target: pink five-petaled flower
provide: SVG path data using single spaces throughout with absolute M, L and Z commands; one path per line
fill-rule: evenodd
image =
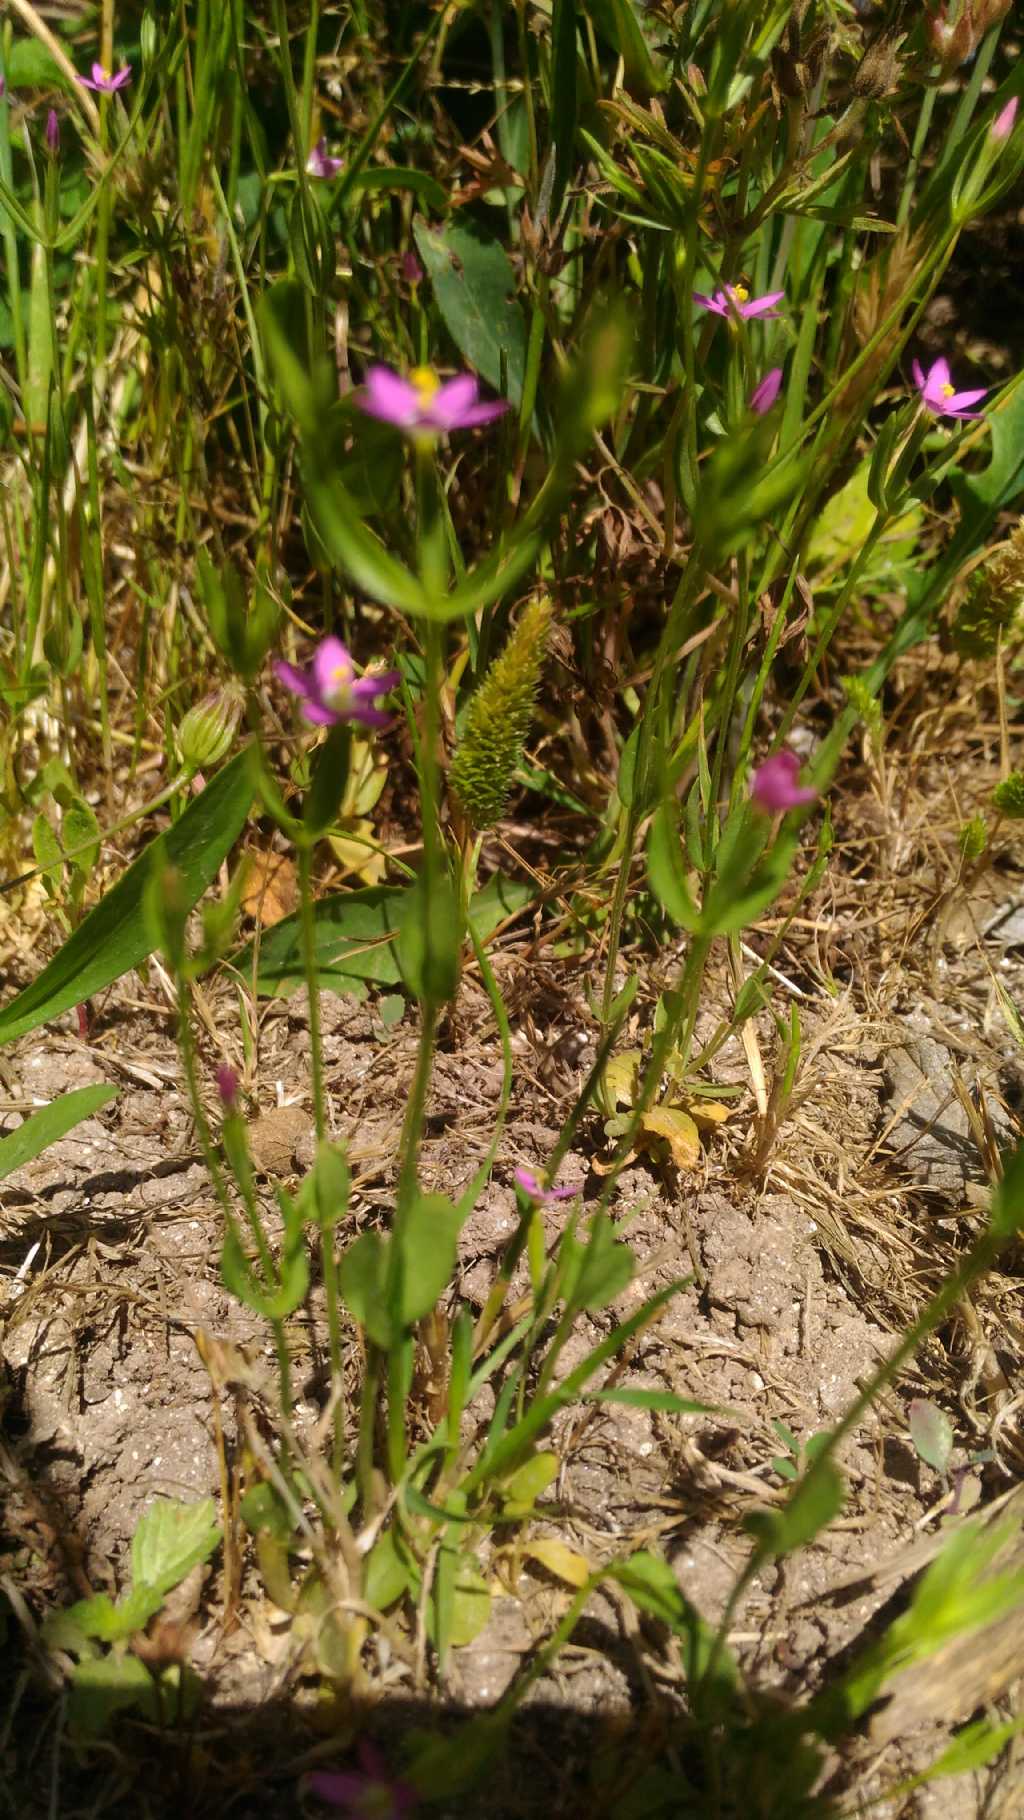
M 1007 102 L 994 121 L 991 128 L 991 138 L 1000 143 L 1008 139 L 1014 128 L 1019 104 L 1017 97 L 1013 97 Z
M 94 61 L 90 77 L 79 75 L 78 80 L 81 85 L 96 92 L 111 94 L 125 87 L 131 80 L 132 73 L 130 64 L 126 64 L 114 75 L 108 73 L 102 64 Z
M 392 690 L 400 679 L 398 671 L 370 674 L 357 679 L 352 659 L 347 649 L 339 639 L 329 635 L 315 650 L 309 670 L 303 671 L 281 660 L 275 660 L 274 669 L 280 681 L 301 700 L 304 718 L 315 725 L 332 726 L 349 720 L 371 727 L 387 727 L 391 718 L 374 705 L 376 698 Z
M 544 1186 L 534 1173 L 523 1167 L 517 1167 L 514 1171 L 514 1179 L 516 1183 L 529 1198 L 542 1205 L 574 1198 L 580 1191 L 580 1184 L 568 1185 L 558 1188 Z
M 713 313 L 727 318 L 734 317 L 748 318 L 757 317 L 777 318 L 780 312 L 774 307 L 784 295 L 783 291 L 772 292 L 751 299 L 747 288 L 742 285 L 731 285 L 715 292 L 710 296 L 694 292 L 694 302 Z
M 776 402 L 782 383 L 783 371 L 782 367 L 773 367 L 767 371 L 751 395 L 749 402 L 750 409 L 759 415 L 766 414 Z
M 479 401 L 479 385 L 473 374 L 463 373 L 443 384 L 431 367 L 416 367 L 406 378 L 384 365 L 375 364 L 368 369 L 365 386 L 356 401 L 364 412 L 401 430 L 414 434 L 441 434 L 490 422 L 510 408 L 505 400 Z
M 308 175 L 322 179 L 333 179 L 342 168 L 343 160 L 339 157 L 335 157 L 327 154 L 325 137 L 321 137 L 311 149 L 305 167 Z
M 797 779 L 800 768 L 800 759 L 791 750 L 784 749 L 770 757 L 756 769 L 752 777 L 751 798 L 756 807 L 767 813 L 773 814 L 804 806 L 815 800 L 817 795 L 815 790 L 798 784 Z
M 309 1788 L 323 1801 L 338 1809 L 349 1820 L 401 1820 L 415 1812 L 417 1794 L 411 1785 L 389 1775 L 386 1762 L 375 1746 L 366 1740 L 360 1740 L 357 1748 L 361 1769 L 349 1771 L 315 1771 L 307 1777 Z
M 957 392 L 950 381 L 949 361 L 941 357 L 932 364 L 926 375 L 916 358 L 912 363 L 912 373 L 923 405 L 931 414 L 965 419 L 981 417 L 982 413 L 969 408 L 985 396 L 988 388 L 983 388 Z

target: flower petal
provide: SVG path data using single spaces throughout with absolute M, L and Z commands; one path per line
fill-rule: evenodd
M 350 693 L 353 700 L 372 700 L 376 697 L 387 693 L 398 685 L 401 679 L 399 671 L 394 670 L 386 672 L 371 672 L 352 683 Z
M 987 395 L 989 388 L 985 388 L 956 392 L 945 400 L 945 410 L 949 413 L 960 413 L 964 407 L 968 407 L 976 403 Z M 970 413 L 975 416 L 981 413 Z
M 735 306 L 740 316 L 746 318 L 779 313 L 773 308 L 785 295 L 784 291 L 776 291 Z
M 781 387 L 784 370 L 780 367 L 773 367 L 767 371 L 750 397 L 749 407 L 759 415 L 767 413 L 775 403 Z
M 471 373 L 462 373 L 441 386 L 423 408 L 423 421 L 446 431 L 462 427 L 466 412 L 472 409 L 478 397 L 479 387 L 477 379 Z
M 359 1771 L 345 1772 L 313 1771 L 307 1777 L 308 1787 L 322 1800 L 334 1806 L 351 1806 L 365 1795 L 367 1788 L 367 1776 Z
M 274 660 L 273 669 L 278 678 L 291 692 L 304 699 L 312 699 L 312 687 L 309 674 L 282 660 Z
M 422 420 L 422 403 L 419 393 L 411 383 L 386 366 L 375 364 L 368 369 L 364 389 L 357 396 L 357 403 L 365 413 L 401 428 L 413 427 Z
M 318 699 L 323 703 L 340 687 L 348 687 L 354 679 L 354 668 L 350 654 L 341 640 L 334 636 L 327 636 L 319 645 L 314 653 L 312 661 L 312 677 L 314 690 Z
M 693 293 L 693 301 L 702 307 L 712 312 L 723 316 L 728 314 L 728 304 L 723 292 L 718 292 L 711 296 L 697 293 Z
M 332 709 L 322 703 L 313 700 L 309 700 L 303 703 L 301 711 L 305 719 L 312 724 L 323 726 L 335 726 L 347 717 L 340 712 Z
M 943 357 L 939 357 L 933 363 L 926 376 L 926 389 L 930 392 L 941 392 L 944 387 L 950 383 L 950 369 L 948 361 Z

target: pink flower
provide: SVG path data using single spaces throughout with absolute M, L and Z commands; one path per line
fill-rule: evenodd
M 114 75 L 108 74 L 103 65 L 95 61 L 92 66 L 91 77 L 78 76 L 78 80 L 81 85 L 94 91 L 108 94 L 116 92 L 126 86 L 131 80 L 132 73 L 130 64 L 126 64 Z
M 751 799 L 756 807 L 767 813 L 773 814 L 806 805 L 817 799 L 817 791 L 796 783 L 801 763 L 796 754 L 784 748 L 770 757 L 754 771 L 751 788 Z
M 509 408 L 506 401 L 478 402 L 479 384 L 473 375 L 465 372 L 442 384 L 433 369 L 425 367 L 414 368 L 406 379 L 385 365 L 374 364 L 368 370 L 365 388 L 356 397 L 362 411 L 407 432 L 437 434 L 484 424 L 500 416 Z
M 759 415 L 766 414 L 776 402 L 782 383 L 783 371 L 782 367 L 772 367 L 763 377 L 753 392 L 749 401 L 749 408 Z
M 307 1779 L 309 1787 L 321 1800 L 339 1809 L 348 1820 L 401 1820 L 415 1812 L 417 1794 L 411 1785 L 390 1776 L 383 1756 L 371 1742 L 361 1738 L 358 1747 L 360 1770 L 312 1772 Z
M 991 128 L 991 138 L 999 143 L 1007 140 L 1013 131 L 1019 104 L 1017 96 L 1008 101 L 994 121 Z
M 542 1205 L 574 1198 L 581 1190 L 581 1184 L 568 1185 L 560 1188 L 545 1187 L 534 1173 L 522 1167 L 517 1167 L 514 1171 L 514 1180 L 528 1197 Z
M 399 672 L 393 670 L 356 678 L 352 658 L 343 643 L 335 637 L 326 637 L 317 648 L 307 672 L 280 660 L 273 667 L 280 681 L 301 700 L 304 718 L 315 725 L 332 726 L 344 721 L 354 721 L 370 727 L 385 727 L 390 724 L 388 715 L 374 705 L 377 697 L 391 691 L 400 680 Z
M 694 302 L 718 315 L 731 318 L 738 317 L 747 318 L 758 317 L 777 318 L 780 312 L 774 307 L 785 293 L 780 290 L 751 299 L 745 286 L 737 285 L 718 290 L 711 297 L 694 292 Z
M 982 413 L 968 408 L 985 396 L 988 388 L 983 388 L 957 392 L 950 381 L 950 368 L 945 358 L 939 358 L 933 364 L 926 375 L 916 359 L 912 362 L 913 377 L 925 409 L 935 415 L 956 417 L 961 419 L 981 417 Z
M 321 179 L 332 179 L 338 174 L 342 167 L 343 162 L 341 158 L 328 155 L 326 151 L 326 140 L 322 136 L 311 149 L 305 167 L 308 175 Z

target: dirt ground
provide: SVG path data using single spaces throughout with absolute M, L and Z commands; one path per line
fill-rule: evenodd
M 692 1279 L 630 1353 L 620 1383 L 673 1390 L 727 1412 L 718 1418 L 592 1406 L 561 1418 L 557 1534 L 596 1563 L 656 1544 L 701 1612 L 714 1620 L 747 1553 L 742 1515 L 783 1495 L 776 1421 L 802 1440 L 836 1420 L 980 1227 L 988 1187 L 977 1131 L 1005 1144 L 1019 1128 L 1024 1066 L 999 997 L 1024 993 L 1024 850 L 1004 826 L 991 868 L 958 889 L 955 829 L 999 774 L 996 727 L 966 723 L 954 699 L 915 718 L 920 674 L 906 665 L 893 702 L 901 749 L 898 782 L 866 752 L 853 752 L 833 794 L 839 857 L 775 956 L 776 1007 L 799 1006 L 804 1049 L 796 1101 L 761 1159 L 748 1053 L 737 1039 L 715 1060 L 714 1079 L 744 1089 L 692 1172 L 646 1156 L 624 1171 L 614 1204 L 640 1268 L 620 1303 L 573 1336 L 565 1369 L 657 1285 L 681 1276 Z M 90 1591 L 119 1589 L 134 1525 L 152 1497 L 219 1494 L 218 1424 L 233 1443 L 233 1411 L 216 1397 L 195 1340 L 200 1331 L 270 1363 L 268 1337 L 219 1282 L 220 1220 L 186 1114 L 167 995 L 153 971 L 123 981 L 95 1006 L 85 1037 L 71 1015 L 3 1053 L 2 1122 L 10 1129 L 33 1107 L 92 1081 L 116 1082 L 120 1098 L 0 1189 L 4 1511 L 0 1573 L 19 1590 L 31 1622 Z M 940 1528 L 944 1489 L 911 1448 L 905 1411 L 913 1396 L 937 1400 L 955 1424 L 962 1510 L 1013 1490 L 1024 1462 L 1019 1255 L 922 1352 L 845 1447 L 846 1509 L 820 1542 L 754 1584 L 734 1623 L 731 1642 L 758 1692 L 793 1700 L 896 1609 Z M 301 1812 L 296 1777 L 324 1743 L 315 1682 L 298 1667 L 288 1625 L 248 1568 L 238 1625 L 225 1633 L 218 1570 L 192 1579 L 183 1616 L 207 1691 L 190 1811 L 263 1815 L 271 1773 L 275 1813 Z M 598 1745 L 681 1700 L 679 1662 L 624 1601 L 604 1592 L 523 1709 L 514 1769 L 474 1812 L 509 1816 L 606 1811 L 589 1781 Z M 516 1096 L 492 1182 L 462 1234 L 458 1294 L 480 1307 L 514 1222 L 513 1166 L 543 1165 L 596 1046 L 575 966 L 535 958 L 532 932 L 517 924 L 500 936 L 491 955 L 501 987 L 515 1007 Z M 353 1231 L 386 1217 L 392 1198 L 397 1134 L 415 1054 L 414 1013 L 387 1028 L 374 1001 L 322 997 L 332 1129 L 348 1143 L 355 1181 Z M 571 1595 L 526 1560 L 482 1635 L 456 1654 L 439 1704 L 398 1659 L 380 1665 L 379 1732 L 493 1704 L 552 1630 Z M 20 1626 L 7 1639 L 16 1710 L 2 1747 L 18 1814 L 168 1813 L 182 1792 L 133 1783 L 131 1766 L 111 1748 L 82 1783 L 59 1753 L 60 1709 L 20 1677 L 31 1656 Z M 486 1152 L 502 1081 L 489 1004 L 469 977 L 454 1038 L 438 1057 L 423 1163 L 424 1184 L 457 1195 Z M 953 1722 L 1006 1697 L 1014 1663 L 993 1683 L 984 1647 L 952 1664 L 938 1691 L 882 1713 L 834 1775 L 834 1787 L 874 1797 L 935 1755 Z M 250 1109 L 257 1163 L 287 1180 L 312 1160 L 304 998 L 265 1002 Z M 955 1820 L 1024 1813 L 1021 1762 L 1012 1760 L 871 1811 Z M 292 1330 L 301 1392 L 296 1424 L 314 1426 L 323 1408 L 322 1334 L 302 1320 Z M 202 1042 L 209 1081 L 219 1060 L 238 1060 L 232 987 L 210 986 Z M 604 1138 L 595 1116 L 561 1172 L 597 1198 Z M 767 1016 L 755 1028 L 769 1083 L 778 1039 Z M 714 1028 L 723 983 L 713 974 L 701 1032 Z M 776 926 L 771 917 L 748 935 L 750 965 Z M 624 1040 L 638 1042 L 653 1012 L 649 997 Z

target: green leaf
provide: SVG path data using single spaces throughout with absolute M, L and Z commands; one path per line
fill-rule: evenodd
M 845 1499 L 841 1475 L 830 1463 L 823 1463 L 810 1471 L 801 1479 L 784 1505 L 778 1510 L 753 1512 L 744 1520 L 744 1526 L 764 1550 L 774 1556 L 783 1556 L 808 1543 L 837 1516 Z
M 68 1702 L 68 1719 L 71 1732 L 79 1738 L 99 1737 L 109 1729 L 112 1720 L 121 1710 L 138 1708 L 158 1722 L 160 1717 L 154 1680 L 138 1656 L 130 1654 L 112 1654 L 78 1663 L 74 1670 Z
M 367 1557 L 364 1572 L 363 1597 L 366 1603 L 377 1611 L 384 1611 L 398 1600 L 409 1588 L 409 1576 L 396 1548 L 393 1530 L 388 1529 L 381 1534 Z
M 419 1196 L 409 1209 L 397 1241 L 401 1272 L 397 1316 L 402 1327 L 408 1327 L 429 1314 L 451 1279 L 457 1257 L 457 1238 L 463 1221 L 456 1207 L 442 1194 Z
M 239 1505 L 239 1513 L 250 1532 L 255 1535 L 265 1534 L 281 1545 L 289 1543 L 294 1532 L 294 1523 L 281 1497 L 269 1482 L 260 1482 L 250 1487 L 243 1496 Z
M 31 35 L 17 38 L 5 48 L 4 73 L 8 89 L 23 88 L 66 88 L 67 77 L 46 47 Z
M 454 341 L 468 364 L 517 408 L 521 401 L 525 370 L 526 336 L 522 312 L 515 298 L 515 273 L 503 247 L 473 224 L 434 229 L 419 221 L 414 224 L 415 241 L 432 282 L 439 310 Z
M 110 1643 L 126 1639 L 141 1630 L 163 1605 L 163 1594 L 151 1586 L 137 1586 L 123 1599 L 115 1604 L 105 1592 L 76 1603 L 66 1615 L 84 1636 Z
M 237 1230 L 232 1223 L 227 1229 L 221 1252 L 221 1272 L 225 1287 L 247 1307 L 271 1321 L 283 1320 L 303 1302 L 309 1285 L 309 1263 L 299 1221 L 286 1235 L 278 1280 L 272 1285 L 264 1284 L 258 1279 L 243 1250 Z
M 395 1332 L 388 1308 L 386 1291 L 389 1253 L 389 1244 L 379 1233 L 368 1231 L 360 1235 L 344 1252 L 339 1263 L 339 1289 L 344 1305 L 362 1326 L 373 1343 L 384 1349 L 391 1347 Z
M 0 1180 L 32 1161 L 79 1123 L 118 1097 L 119 1089 L 110 1085 L 98 1084 L 71 1091 L 31 1115 L 17 1128 L 0 1138 Z
M 453 998 L 457 987 L 461 933 L 458 901 L 453 882 L 447 871 L 437 868 L 433 877 L 422 874 L 404 897 L 397 941 L 397 956 L 405 986 L 422 1003 L 440 1005 Z
M 140 963 L 152 950 L 152 940 L 143 911 L 143 899 L 150 876 L 169 867 L 176 868 L 183 899 L 193 907 L 217 874 L 220 865 L 244 827 L 255 788 L 249 749 L 238 754 L 205 788 L 167 832 L 157 837 L 89 914 L 35 980 L 0 1011 L 0 1043 L 9 1042 L 91 996 Z
M 427 173 L 411 167 L 391 166 L 364 168 L 353 181 L 352 189 L 367 192 L 407 190 L 417 194 L 428 208 L 439 215 L 445 213 L 449 206 L 449 195 L 436 179 Z
M 433 604 L 415 576 L 386 550 L 362 519 L 342 479 L 342 466 L 321 435 L 304 442 L 302 468 L 304 493 L 325 550 L 332 563 L 351 577 L 366 593 L 385 604 L 415 615 L 430 615 Z
M 573 1311 L 585 1310 L 595 1312 L 605 1307 L 625 1290 L 632 1279 L 635 1267 L 633 1255 L 628 1246 L 616 1238 L 613 1222 L 607 1214 L 597 1213 L 592 1221 L 588 1243 L 584 1246 L 566 1236 L 562 1243 L 571 1256 L 574 1251 L 576 1258 L 571 1285 L 566 1287 L 567 1302 Z
M 403 982 L 394 939 L 408 911 L 409 888 L 381 886 L 344 892 L 318 900 L 314 907 L 314 948 L 320 988 L 348 992 L 365 980 L 390 987 Z M 291 992 L 304 983 L 300 918 L 296 913 L 263 932 L 258 953 L 257 991 L 266 997 Z M 525 906 L 536 893 L 532 884 L 495 875 L 473 898 L 469 917 L 479 940 L 486 941 L 502 921 Z M 251 942 L 233 956 L 231 965 L 245 974 L 251 972 L 256 946 Z
M 728 1647 L 714 1648 L 715 1631 L 699 1614 L 682 1592 L 670 1565 L 657 1555 L 643 1549 L 610 1571 L 638 1607 L 666 1624 L 685 1645 L 684 1670 L 686 1684 L 691 1691 L 705 1681 L 709 1667 L 713 1661 L 712 1682 L 703 1689 L 704 1699 L 710 1696 L 724 1702 L 740 1687 L 738 1669 Z
M 168 1499 L 157 1499 L 139 1520 L 133 1537 L 131 1553 L 134 1588 L 146 1587 L 163 1594 L 179 1584 L 193 1566 L 208 1559 L 220 1542 L 221 1530 L 215 1519 L 215 1503 L 211 1497 L 196 1502 L 186 1503 Z
M 952 1425 L 945 1413 L 930 1400 L 914 1398 L 908 1406 L 908 1425 L 912 1443 L 920 1458 L 937 1472 L 944 1475 L 947 1470 L 952 1452 L 954 1437 Z
M 687 881 L 687 871 L 674 806 L 666 802 L 661 805 L 653 817 L 647 843 L 647 873 L 652 892 L 666 914 L 679 926 L 693 932 L 697 929 L 700 918 Z
M 554 171 L 549 210 L 552 220 L 558 217 L 566 188 L 573 171 L 578 113 L 576 17 L 575 0 L 553 0 L 551 26 L 551 131 L 554 153 Z
M 455 1549 L 442 1549 L 439 1556 L 434 1598 L 427 1604 L 426 1627 L 432 1642 L 439 1645 L 440 1635 L 447 1631 L 447 1644 L 454 1647 L 466 1646 L 478 1637 L 489 1622 L 491 1607 L 491 1594 L 475 1557 L 456 1553 Z M 446 1569 L 451 1572 L 450 1607 L 447 1624 L 441 1624 L 437 1598 L 446 1591 Z
M 1019 1144 L 1009 1157 L 1004 1158 L 1004 1170 L 1002 1178 L 994 1194 L 990 1216 L 993 1235 L 1002 1240 L 1012 1239 L 1024 1226 L 1024 1144 Z

